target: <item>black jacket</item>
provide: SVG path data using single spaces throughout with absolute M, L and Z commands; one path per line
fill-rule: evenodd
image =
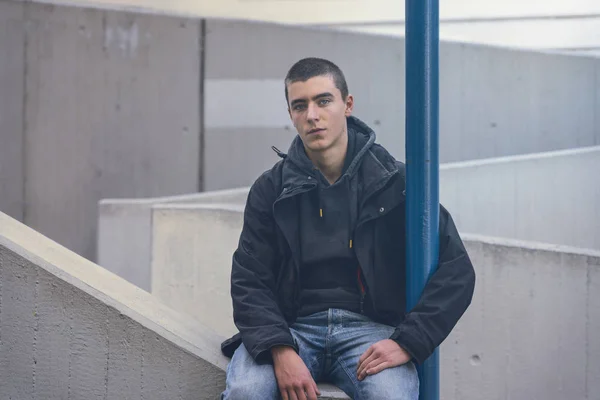
M 370 146 L 363 158 L 358 173 L 357 186 L 359 211 L 354 236 L 354 248 L 363 273 L 371 307 L 376 313 L 378 322 L 397 327 L 391 338 L 401 345 L 417 363 L 423 363 L 448 335 L 471 302 L 475 281 L 473 267 L 449 213 L 442 206 L 440 210 L 440 245 L 438 269 L 427 284 L 418 304 L 406 313 L 405 184 L 404 165 L 393 158 L 382 146 L 373 143 L 375 134 L 357 118 L 349 117 L 348 124 L 371 137 Z M 288 328 L 296 318 L 299 305 L 299 275 L 298 250 L 299 246 L 297 202 L 299 194 L 317 188 L 315 181 L 282 154 L 283 159 L 257 179 L 249 191 L 238 248 L 234 253 L 231 280 L 234 321 L 240 332 L 222 344 L 222 352 L 229 358 L 242 341 L 256 362 L 270 362 L 270 349 L 277 345 L 287 345 L 298 349 Z

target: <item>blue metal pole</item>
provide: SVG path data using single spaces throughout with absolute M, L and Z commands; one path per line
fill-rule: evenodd
M 406 207 L 407 229 L 407 307 L 409 311 L 417 304 L 426 283 L 437 268 L 439 253 L 439 80 L 439 0 L 406 0 L 406 154 L 407 196 Z M 420 400 L 439 400 L 439 355 L 438 350 L 418 368 L 421 383 Z

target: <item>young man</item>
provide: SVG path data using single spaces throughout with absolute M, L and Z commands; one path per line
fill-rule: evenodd
M 298 133 L 287 155 L 277 151 L 282 160 L 256 180 L 249 192 L 238 249 L 234 253 L 231 279 L 234 319 L 240 333 L 222 344 L 223 353 L 231 358 L 223 399 L 246 400 L 259 399 L 314 400 L 319 394 L 315 381 L 330 381 L 354 399 L 417 399 L 419 383 L 414 363 L 422 363 L 447 336 L 470 304 L 475 282 L 474 270 L 451 218 L 445 209 L 440 209 L 440 247 L 439 268 L 427 285 L 418 304 L 406 312 L 405 247 L 405 187 L 404 166 L 375 141 L 374 131 L 352 115 L 354 101 L 341 71 L 335 64 L 323 59 L 309 58 L 298 61 L 290 70 L 285 80 L 285 91 L 291 119 Z

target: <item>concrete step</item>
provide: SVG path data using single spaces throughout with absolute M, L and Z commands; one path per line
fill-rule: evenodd
M 346 395 L 347 394 L 335 386 L 330 384 L 324 383 L 320 383 L 317 385 L 319 389 L 321 393 L 320 399 L 328 400 L 331 399 L 351 399 Z

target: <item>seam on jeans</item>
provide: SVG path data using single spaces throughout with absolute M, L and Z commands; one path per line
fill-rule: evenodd
M 325 362 L 322 356 L 322 354 L 317 354 L 315 358 L 316 360 L 317 365 L 319 365 L 322 367 L 318 370 L 320 371 L 314 371 L 316 372 L 316 376 L 314 377 L 315 381 L 321 380 L 324 375 L 325 371 Z M 311 371 L 315 367 L 314 362 L 312 364 Z
M 339 359 L 338 358 L 337 362 L 350 379 L 354 387 L 354 392 L 352 398 L 356 397 L 356 395 L 359 391 L 358 383 L 359 385 L 359 383 L 356 377 L 349 370 L 343 362 Z
M 306 365 L 310 372 L 314 371 L 314 369 L 315 365 L 319 363 L 319 355 L 317 354 L 315 358 L 311 360 L 310 365 Z M 314 377 L 315 380 L 319 379 L 317 378 L 319 377 Z M 315 372 L 317 372 L 316 370 Z

